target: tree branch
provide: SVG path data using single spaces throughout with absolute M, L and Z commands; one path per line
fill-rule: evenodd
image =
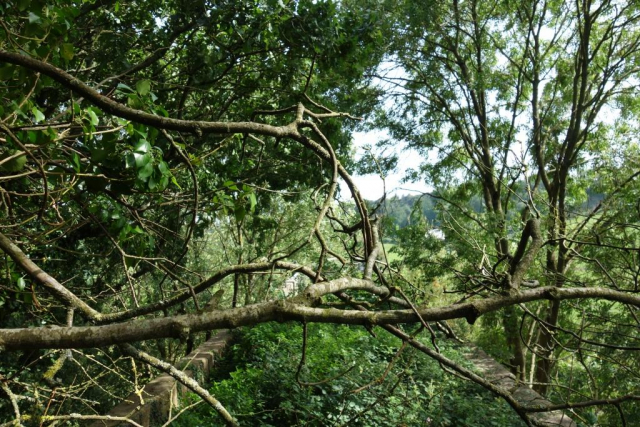
M 286 300 L 266 302 L 227 310 L 150 319 L 137 320 L 102 326 L 22 328 L 10 329 L 0 329 L 0 347 L 7 351 L 44 348 L 81 348 L 98 347 L 159 338 L 179 338 L 189 333 L 211 330 L 235 328 L 271 321 L 300 321 L 326 323 L 370 325 L 381 325 L 418 322 L 420 316 L 425 322 L 464 318 L 471 324 L 481 315 L 517 304 L 547 299 L 554 300 L 597 298 L 628 304 L 640 307 L 640 296 L 604 288 L 558 288 L 550 286 L 520 292 L 509 295 L 489 298 L 442 307 L 401 310 L 391 310 L 376 312 L 366 312 L 313 307 L 305 294 Z M 312 292 L 314 296 L 322 296 L 325 292 L 369 288 L 361 279 L 342 278 L 337 281 L 323 283 L 324 289 Z

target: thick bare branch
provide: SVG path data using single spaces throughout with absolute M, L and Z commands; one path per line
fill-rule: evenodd
M 543 287 L 516 293 L 442 307 L 401 310 L 391 310 L 376 312 L 310 307 L 310 302 L 304 295 L 286 300 L 266 302 L 227 310 L 132 321 L 102 326 L 22 328 L 0 330 L 0 348 L 11 350 L 46 348 L 79 348 L 98 347 L 159 338 L 179 338 L 188 333 L 250 325 L 271 321 L 304 321 L 309 322 L 372 325 L 380 325 L 418 322 L 420 316 L 426 322 L 462 318 L 473 324 L 480 315 L 518 304 L 547 299 L 558 301 L 572 299 L 598 298 L 640 307 L 640 296 L 604 288 L 568 288 Z M 368 288 L 360 279 L 339 279 L 341 284 L 324 284 L 326 292 L 333 291 Z M 314 295 L 321 297 L 322 291 L 316 291 Z

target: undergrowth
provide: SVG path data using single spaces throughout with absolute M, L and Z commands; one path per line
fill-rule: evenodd
M 436 362 L 408 346 L 398 355 L 402 342 L 382 330 L 374 329 L 375 337 L 362 327 L 309 324 L 306 362 L 296 379 L 302 345 L 302 325 L 290 323 L 269 323 L 236 332 L 235 343 L 227 353 L 210 386 L 210 392 L 237 418 L 241 425 L 254 426 L 433 426 L 523 426 L 522 422 L 505 403 L 478 386 L 444 372 Z M 222 421 L 212 408 L 203 404 L 181 415 L 174 426 L 205 426 L 222 425 Z M 439 340 L 440 349 L 447 357 L 468 366 L 458 348 L 449 341 Z M 195 400 L 196 396 L 187 396 L 183 406 Z

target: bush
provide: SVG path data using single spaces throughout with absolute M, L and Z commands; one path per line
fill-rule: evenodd
M 437 426 L 519 426 L 524 425 L 505 403 L 474 384 L 463 381 L 442 371 L 437 363 L 409 347 L 405 348 L 399 357 L 395 357 L 402 343 L 382 330 L 376 330 L 377 339 L 360 327 L 312 324 L 308 326 L 308 343 L 306 364 L 301 370 L 298 383 L 296 377 L 302 346 L 302 325 L 288 323 L 284 324 L 270 323 L 237 332 L 236 343 L 226 355 L 226 365 L 234 368 L 232 372 L 221 373 L 209 390 L 243 425 L 262 426 L 323 426 L 327 425 L 366 426 L 432 425 Z M 188 426 L 223 425 L 212 408 L 200 405 L 197 409 L 182 415 L 176 425 Z M 448 342 L 441 340 L 441 349 L 448 357 L 463 363 L 464 359 L 458 349 Z M 395 359 L 393 366 L 388 370 L 389 362 Z M 358 390 L 373 381 L 370 387 Z

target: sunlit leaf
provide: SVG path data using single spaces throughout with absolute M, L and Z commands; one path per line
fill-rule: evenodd
M 74 44 L 67 43 L 63 43 L 60 50 L 61 55 L 64 59 L 69 60 L 73 59 L 73 58 L 75 54 L 75 49 L 73 45 Z

